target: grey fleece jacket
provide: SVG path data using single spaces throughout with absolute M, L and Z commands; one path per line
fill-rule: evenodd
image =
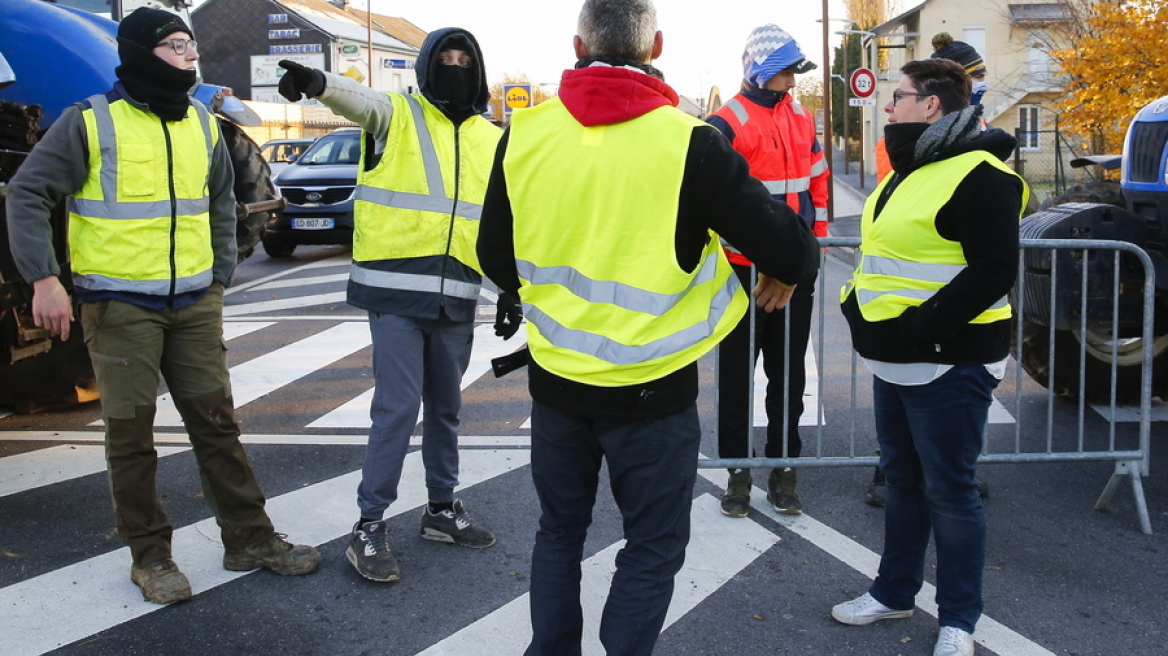
M 51 210 L 64 199 L 82 188 L 88 174 L 89 164 L 87 132 L 80 108 L 75 105 L 66 109 L 28 156 L 11 181 L 6 204 L 10 249 L 21 276 L 29 283 L 61 273 L 52 243 Z M 230 284 L 237 260 L 234 172 L 226 145 L 220 137 L 212 155 L 208 184 L 212 246 L 214 254 L 213 279 L 225 286 Z M 145 110 L 145 106 L 128 97 L 117 83 L 113 91 L 136 107 Z M 213 119 L 213 128 L 219 129 Z

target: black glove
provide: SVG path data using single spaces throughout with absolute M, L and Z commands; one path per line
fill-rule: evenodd
M 521 304 L 515 296 L 502 291 L 498 296 L 496 320 L 494 326 L 495 334 L 506 340 L 517 334 L 523 317 Z
M 314 98 L 322 94 L 325 89 L 325 78 L 323 73 L 316 69 L 309 68 L 290 60 L 282 60 L 277 63 L 287 71 L 280 80 L 278 89 L 280 94 L 291 102 L 295 102 L 301 100 L 303 96 Z

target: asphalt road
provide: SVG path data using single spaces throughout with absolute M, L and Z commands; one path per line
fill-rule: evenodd
M 197 595 L 188 603 L 162 608 L 144 603 L 128 579 L 129 557 L 112 528 L 96 404 L 40 415 L 0 418 L 0 654 L 268 654 L 519 654 L 525 646 L 529 558 L 539 511 L 528 472 L 529 412 L 525 371 L 495 380 L 485 366 L 490 357 L 517 349 L 516 338 L 504 344 L 489 329 L 494 309 L 484 295 L 472 369 L 464 383 L 462 487 L 459 492 L 473 515 L 499 535 L 497 546 L 480 551 L 423 541 L 416 536 L 424 492 L 419 455 L 409 455 L 399 502 L 390 510 L 391 541 L 403 567 L 402 581 L 384 586 L 360 579 L 344 559 L 367 423 L 370 348 L 363 314 L 344 304 L 347 251 L 307 247 L 285 261 L 256 254 L 242 265 L 227 302 L 226 327 L 239 422 L 278 529 L 295 541 L 317 544 L 326 558 L 319 572 L 304 578 L 282 578 L 263 571 L 239 575 L 221 570 L 217 530 L 203 501 L 193 459 L 164 394 L 159 403 L 160 493 L 176 527 L 175 560 L 191 579 Z M 1166 654 L 1164 603 L 1168 587 L 1168 482 L 1164 424 L 1153 422 L 1151 475 L 1142 482 L 1155 535 L 1141 534 L 1131 484 L 1123 483 L 1106 511 L 1092 510 L 1114 467 L 1106 462 L 987 465 L 981 473 L 992 488 L 986 502 L 990 530 L 985 578 L 985 614 L 976 634 L 979 654 Z M 860 628 L 840 625 L 829 617 L 830 606 L 864 592 L 874 572 L 883 537 L 882 511 L 862 503 L 869 467 L 806 467 L 799 474 L 805 516 L 779 518 L 762 499 L 767 470 L 756 469 L 755 510 L 745 519 L 726 519 L 716 510 L 725 471 L 702 469 L 695 491 L 694 538 L 656 654 L 668 655 L 751 653 L 929 655 L 937 632 L 930 588 L 920 595 L 915 617 Z M 822 387 L 811 383 L 804 429 L 805 454 L 870 456 L 875 446 L 866 372 L 852 372 L 849 340 L 834 300 L 849 267 L 832 255 L 825 266 L 824 333 L 813 332 Z M 1079 439 L 1077 406 L 1058 400 L 1048 414 L 1045 391 L 1024 379 L 1017 395 L 1013 378 L 1006 376 L 987 436 L 992 448 L 1045 443 L 1049 413 L 1055 449 Z M 599 654 L 595 622 L 622 533 L 612 497 L 602 491 L 585 555 L 586 654 Z M 703 454 L 714 455 L 713 358 L 702 360 Z M 1108 437 L 1109 423 L 1088 407 L 1081 420 L 1088 445 Z M 1129 443 L 1135 425 L 1119 422 L 1115 439 Z M 925 578 L 935 581 L 931 560 Z

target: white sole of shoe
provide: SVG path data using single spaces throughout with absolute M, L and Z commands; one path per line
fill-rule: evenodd
M 911 617 L 914 612 L 913 610 L 897 611 L 891 611 L 877 615 L 871 616 L 857 616 L 843 613 L 834 608 L 831 613 L 833 618 L 844 624 L 855 626 L 864 626 L 878 621 L 890 619 L 903 619 Z

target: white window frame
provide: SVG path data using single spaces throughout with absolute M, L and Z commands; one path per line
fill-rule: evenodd
M 1019 138 L 1018 149 L 1022 152 L 1036 152 L 1042 150 L 1042 136 L 1041 131 L 1042 127 L 1039 115 L 1041 107 L 1035 105 L 1018 105 L 1018 130 Z

